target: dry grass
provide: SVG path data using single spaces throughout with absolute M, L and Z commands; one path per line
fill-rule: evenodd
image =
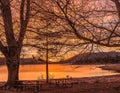
M 80 78 L 73 79 L 73 80 L 78 82 L 78 84 L 74 84 L 72 88 L 57 88 L 55 87 L 47 89 L 48 88 L 43 88 L 43 89 L 37 92 L 32 90 L 19 91 L 11 90 L 0 90 L 0 93 L 120 93 L 120 75 L 116 75 L 114 76 L 110 76 L 96 77 L 84 78 L 78 79 Z

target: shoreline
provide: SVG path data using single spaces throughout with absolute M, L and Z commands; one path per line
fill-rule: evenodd
M 108 63 L 104 62 L 100 63 L 98 62 L 84 63 L 80 63 L 68 62 L 62 63 L 64 62 L 51 62 L 48 64 L 57 64 L 70 65 L 100 65 L 113 64 L 120 64 L 120 61 L 119 63 L 115 63 L 107 62 Z M 32 60 L 28 60 L 26 61 L 25 59 L 25 61 L 22 59 L 21 58 L 20 65 L 40 65 L 47 64 L 45 62 L 37 61 L 30 59 Z M 2 66 L 6 65 L 5 59 L 2 61 L 1 59 L 0 66 Z
M 114 71 L 120 73 L 120 64 L 108 64 L 104 66 L 99 67 L 104 70 L 109 70 Z

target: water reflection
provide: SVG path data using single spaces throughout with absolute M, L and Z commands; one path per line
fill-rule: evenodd
M 66 78 L 68 76 L 72 78 L 77 77 L 75 78 L 82 77 L 88 77 L 97 76 L 112 75 L 118 74 L 120 73 L 116 73 L 112 71 L 103 70 L 100 68 L 98 67 L 101 65 L 82 65 L 78 66 L 72 65 L 60 65 L 56 64 L 58 65 L 49 65 L 49 77 L 52 78 Z M 45 79 L 46 75 L 45 77 L 45 65 L 23 65 L 25 66 L 20 66 L 20 71 L 19 76 L 21 80 L 30 80 Z M 7 71 L 6 66 L 1 66 L 0 69 L 0 81 L 6 81 L 7 79 Z

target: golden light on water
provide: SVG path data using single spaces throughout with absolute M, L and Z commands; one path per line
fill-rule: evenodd
M 75 69 L 76 66 L 72 65 L 63 65 L 57 64 L 59 65 L 49 65 L 49 78 L 65 78 L 69 77 L 73 78 L 88 77 L 95 76 L 99 76 L 112 75 L 118 74 L 120 73 L 116 73 L 111 71 L 102 70 L 99 68 L 97 68 L 101 65 L 92 65 L 92 67 L 89 65 L 85 65 L 79 66 L 79 67 Z M 46 76 L 45 71 L 45 65 L 22 65 L 24 66 L 20 66 L 20 75 L 19 73 L 20 80 L 32 80 L 45 79 Z M 7 79 L 7 71 L 6 66 L 1 66 L 0 71 L 0 75 L 3 75 L 1 76 L 0 77 L 0 81 L 6 81 Z

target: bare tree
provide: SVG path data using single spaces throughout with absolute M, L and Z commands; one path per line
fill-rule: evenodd
M 2 52 L 6 59 L 6 63 L 8 72 L 8 79 L 6 85 L 10 87 L 12 87 L 17 79 L 18 81 L 19 79 L 18 73 L 19 71 L 19 67 L 20 57 L 21 49 L 23 45 L 23 42 L 27 27 L 29 19 L 30 13 L 30 0 L 22 0 L 17 2 L 19 2 L 18 6 L 19 4 L 19 13 L 15 14 L 16 10 L 15 12 L 13 5 L 17 4 L 16 2 L 9 0 L 0 0 L 1 19 L 2 21 L 3 26 L 4 26 L 2 30 L 5 35 L 4 36 L 4 41 L 5 41 L 7 42 L 3 42 L 1 37 L 0 42 L 0 51 Z M 19 22 L 19 29 L 16 31 L 15 30 L 17 29 L 14 29 L 14 25 L 13 21 L 15 16 L 19 16 L 19 19 L 17 19 L 17 22 Z M 14 33 L 16 32 L 18 33 L 18 37 L 14 36 L 17 35 Z
M 48 64 L 49 58 L 52 59 L 54 58 L 52 57 L 62 56 L 63 58 L 63 54 L 65 54 L 71 51 L 79 50 L 79 51 L 83 52 L 82 53 L 86 51 L 81 51 L 82 50 L 82 48 L 88 52 L 90 48 L 85 48 L 89 46 L 90 42 L 82 41 L 79 40 L 74 34 L 68 23 L 64 17 L 62 13 L 59 9 L 58 4 L 51 0 L 48 1 L 46 0 L 41 0 L 37 1 L 33 1 L 32 14 L 32 15 L 34 18 L 33 22 L 37 24 L 36 25 L 32 25 L 28 27 L 28 31 L 33 32 L 37 36 L 32 38 L 35 39 L 34 43 L 29 43 L 25 45 L 29 45 L 38 48 L 39 52 L 39 54 L 43 54 L 40 56 L 46 56 L 46 69 L 47 75 L 46 79 L 48 83 Z M 93 47 L 90 50 L 91 52 L 93 48 Z M 69 0 L 65 2 L 69 2 Z
M 25 46 L 30 46 L 35 48 L 38 49 L 38 53 L 40 57 L 40 59 L 41 59 L 45 60 L 46 64 L 46 81 L 48 84 L 49 80 L 49 69 L 48 64 L 52 62 L 59 61 L 63 56 L 69 52 L 74 51 L 76 46 L 79 46 L 77 45 L 78 43 L 79 42 L 80 45 L 79 38 L 78 40 L 75 35 L 69 31 L 63 31 L 65 30 L 60 31 L 60 29 L 55 29 L 52 24 L 47 25 L 45 27 L 41 28 L 39 27 L 43 24 L 39 24 L 41 25 L 36 28 L 33 27 L 35 26 L 30 26 L 28 29 L 28 31 L 34 33 L 32 34 L 36 34 L 37 35 L 32 38 L 30 38 L 34 40 L 34 43 L 29 43 L 31 42 L 26 43 Z M 73 39 L 77 41 L 79 41 L 77 42 L 73 42 Z M 72 37 L 68 39 L 69 36 L 70 36 Z M 82 44 L 81 45 L 85 45 L 83 44 Z M 46 25 L 47 23 L 48 23 L 47 21 Z

